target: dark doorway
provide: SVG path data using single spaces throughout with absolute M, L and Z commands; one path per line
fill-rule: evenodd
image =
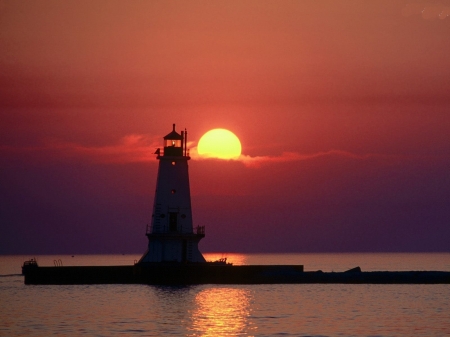
M 177 213 L 175 212 L 170 212 L 169 215 L 169 231 L 174 232 L 178 231 L 177 230 Z

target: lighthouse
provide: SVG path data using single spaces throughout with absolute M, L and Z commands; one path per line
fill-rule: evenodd
M 187 131 L 181 131 L 181 134 L 177 133 L 173 123 L 173 130 L 164 137 L 164 146 L 162 154 L 159 148 L 156 152 L 159 163 L 156 187 L 151 224 L 147 226 L 146 233 L 148 240 L 148 249 L 139 262 L 178 262 L 182 263 L 199 262 L 206 262 L 198 248 L 198 243 L 205 235 L 204 226 L 193 227 L 188 168 L 189 153 L 187 149 Z

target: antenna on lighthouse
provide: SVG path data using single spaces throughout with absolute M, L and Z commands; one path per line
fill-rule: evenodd
M 181 141 L 182 155 L 183 157 L 185 152 L 184 145 L 184 138 L 185 136 L 184 131 L 181 131 L 181 139 L 182 137 Z
M 185 127 L 184 134 L 184 156 L 188 155 L 187 154 L 187 130 Z

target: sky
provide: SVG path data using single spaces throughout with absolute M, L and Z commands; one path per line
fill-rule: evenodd
M 160 1 L 0 0 L 0 254 L 65 254 L 144 253 L 147 245 L 146 224 L 150 223 L 158 164 L 155 153 L 175 122 L 179 131 L 187 128 L 192 158 L 189 163 L 194 226 L 206 226 L 206 236 L 198 247 L 205 252 L 421 252 L 450 251 L 450 1 L 351 0 L 257 1 Z M 195 156 L 197 143 L 202 135 L 213 128 L 225 128 L 236 134 L 243 145 L 240 160 L 201 159 Z

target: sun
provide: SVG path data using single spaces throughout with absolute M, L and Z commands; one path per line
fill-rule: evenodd
M 198 143 L 197 150 L 198 154 L 202 157 L 212 158 L 227 159 L 236 159 L 240 156 L 242 147 L 238 137 L 230 131 L 225 129 L 214 129 L 205 133 L 200 139 Z

